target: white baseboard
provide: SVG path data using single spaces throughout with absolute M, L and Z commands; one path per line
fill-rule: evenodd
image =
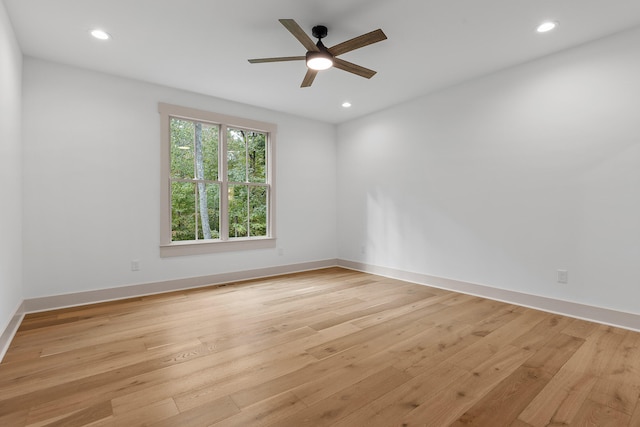
M 539 296 L 456 280 L 371 265 L 364 263 L 339 259 L 338 266 L 346 268 L 433 287 L 486 298 L 527 307 L 553 313 L 636 331 L 640 331 L 640 315 L 616 310 Z
M 261 278 L 314 270 L 337 266 L 337 259 L 328 259 L 326 260 L 316 261 L 257 269 L 204 276 L 125 286 L 113 288 L 26 299 L 20 304 L 11 320 L 4 330 L 0 332 L 0 363 L 3 359 L 5 354 L 23 319 L 25 314 L 83 305 L 169 292 L 203 287 Z
M 222 284 L 299 272 L 308 271 L 329 267 L 337 266 L 337 259 L 326 260 L 294 264 L 250 270 L 226 273 L 149 283 L 67 294 L 27 299 L 24 302 L 24 313 L 31 313 L 69 307 L 149 295 Z
M 11 342 L 21 323 L 25 313 L 24 306 L 24 302 L 21 302 L 18 306 L 8 324 L 3 331 L 0 331 L 0 363 L 3 359 L 5 354 L 8 349 Z
M 339 259 L 325 260 L 205 276 L 173 280 L 67 294 L 27 299 L 22 302 L 4 331 L 0 332 L 0 362 L 4 356 L 25 314 L 75 306 L 129 298 L 235 282 L 338 266 L 350 269 L 424 285 L 486 298 L 608 325 L 636 331 L 640 331 L 640 315 L 604 308 L 501 289 L 488 286 L 439 277 L 371 265 L 364 263 Z

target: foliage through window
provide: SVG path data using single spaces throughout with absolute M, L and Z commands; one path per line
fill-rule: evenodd
M 169 215 L 169 221 L 163 220 L 163 228 L 169 226 L 170 230 L 162 230 L 162 244 L 167 245 L 174 243 L 220 243 L 247 240 L 265 239 L 273 237 L 272 222 L 273 207 L 272 198 L 272 148 L 275 126 L 267 124 L 179 107 L 160 103 L 159 109 L 162 116 L 164 151 L 168 158 L 164 170 L 168 169 L 167 189 L 168 199 L 163 201 L 165 213 Z

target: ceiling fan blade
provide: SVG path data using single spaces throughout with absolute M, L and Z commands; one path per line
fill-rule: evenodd
M 319 51 L 319 49 L 313 41 L 296 22 L 292 19 L 280 19 L 279 21 L 289 32 L 297 38 L 308 51 Z
M 378 29 L 373 31 L 338 44 L 328 49 L 332 55 L 337 56 L 368 45 L 382 41 L 388 39 L 384 33 L 381 29 Z
M 375 75 L 377 72 L 366 68 L 338 58 L 333 58 L 333 65 L 334 67 L 369 79 Z
M 304 60 L 307 58 L 304 56 L 292 56 L 290 57 L 280 57 L 266 58 L 250 59 L 247 61 L 253 64 L 254 63 L 259 63 L 278 62 L 289 61 Z
M 317 70 L 308 69 L 308 70 L 305 76 L 301 85 L 301 89 L 303 87 L 310 87 L 314 80 L 318 72 Z

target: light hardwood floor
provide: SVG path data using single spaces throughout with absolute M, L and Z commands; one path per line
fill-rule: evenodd
M 215 287 L 27 315 L 0 368 L 0 426 L 267 426 L 463 426 L 640 426 L 640 333 L 632 332 L 484 299 L 337 268 L 322 270 Z

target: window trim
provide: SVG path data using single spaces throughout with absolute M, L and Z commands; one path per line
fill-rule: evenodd
M 272 248 L 276 248 L 275 207 L 276 194 L 275 189 L 275 144 L 277 125 L 269 123 L 190 108 L 160 102 L 157 109 L 160 114 L 161 135 L 161 169 L 160 228 L 160 257 L 184 256 L 242 250 L 248 250 Z M 268 236 L 241 238 L 235 238 L 227 240 L 209 240 L 171 241 L 171 185 L 170 166 L 171 154 L 170 131 L 170 118 L 177 118 L 201 121 L 220 125 L 223 128 L 233 127 L 267 133 L 268 137 L 267 146 L 267 180 L 269 184 L 268 211 Z M 221 197 L 221 211 L 225 208 L 225 198 Z M 222 173 L 226 173 L 226 160 L 222 165 Z M 225 137 L 226 133 L 220 132 Z

